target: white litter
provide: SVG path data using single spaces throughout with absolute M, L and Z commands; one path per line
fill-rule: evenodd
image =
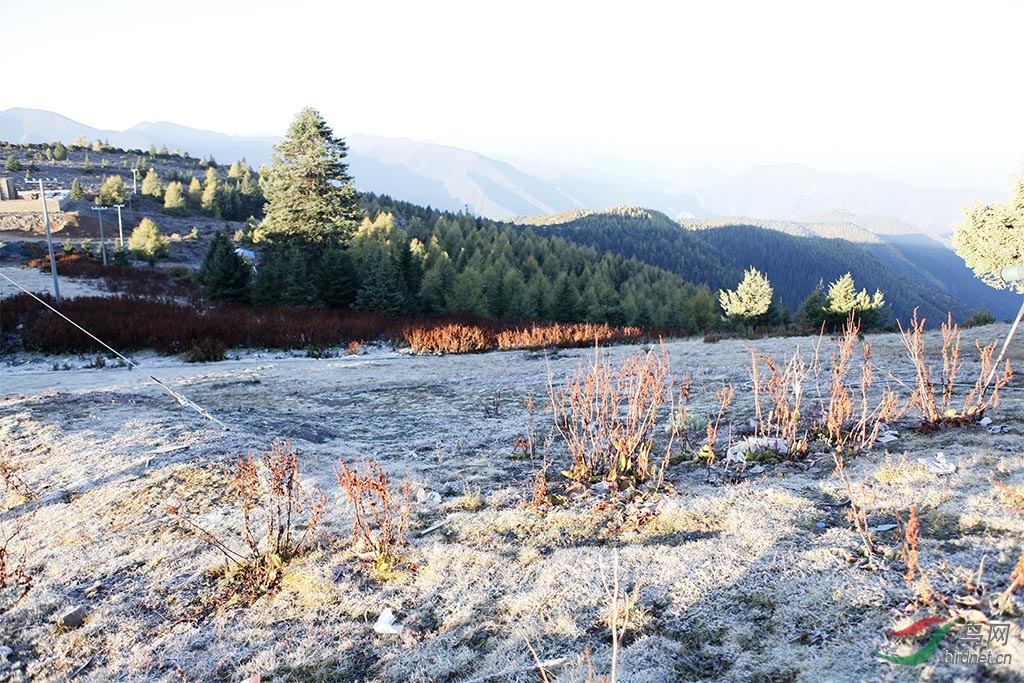
M 429 491 L 422 487 L 416 490 L 416 499 L 417 503 L 422 504 L 435 505 L 440 503 L 442 498 L 438 492 L 434 491 Z
M 946 475 L 956 473 L 957 467 L 955 463 L 946 462 L 945 456 L 943 452 L 939 452 L 932 458 L 918 458 L 918 462 L 926 467 L 933 473 L 939 475 Z
M 990 417 L 986 416 L 979 420 L 979 425 L 983 426 L 987 426 L 990 425 L 993 421 Z
M 396 635 L 401 633 L 404 627 L 400 624 L 395 623 L 396 619 L 391 608 L 384 608 L 373 627 L 375 632 L 379 634 L 387 634 Z

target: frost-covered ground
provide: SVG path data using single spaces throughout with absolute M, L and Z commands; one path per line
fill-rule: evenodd
M 141 371 L 91 357 L 8 357 L 0 369 L 0 440 L 9 462 L 38 498 L 34 504 L 7 492 L 0 502 L 11 551 L 25 551 L 33 584 L 25 600 L 9 608 L 9 592 L 0 594 L 0 680 L 240 681 L 258 673 L 264 681 L 537 681 L 531 645 L 555 681 L 583 681 L 587 649 L 596 673 L 608 676 L 612 654 L 608 594 L 617 552 L 621 591 L 631 618 L 617 660 L 620 681 L 917 681 L 1022 680 L 1022 588 L 1000 609 L 995 604 L 1024 548 L 1024 517 L 990 477 L 1024 495 L 1024 384 L 1014 379 L 989 424 L 918 434 L 912 409 L 894 427 L 900 438 L 846 461 L 857 504 L 866 505 L 877 549 L 874 562 L 865 562 L 861 539 L 847 519 L 848 492 L 823 451 L 797 463 L 762 463 L 736 477 L 681 457 L 665 473 L 670 490 L 638 498 L 584 490 L 545 512 L 525 507 L 541 459 L 550 460 L 553 486 L 569 460 L 546 409 L 549 380 L 558 387 L 594 350 L 565 350 L 551 357 L 521 351 L 432 358 L 367 347 L 361 355 L 314 359 L 279 353 L 239 352 L 225 362 L 197 365 L 140 353 Z M 241 514 L 227 481 L 239 456 L 265 450 L 276 439 L 289 439 L 299 451 L 303 479 L 328 494 L 328 510 L 315 551 L 287 565 L 281 587 L 248 606 L 225 599 L 222 553 L 176 525 L 165 510 L 173 499 L 230 546 L 241 549 Z M 378 580 L 350 546 L 351 511 L 336 481 L 334 466 L 375 457 L 396 483 L 407 476 L 418 496 L 404 567 L 388 580 Z M 749 369 L 751 348 L 783 361 L 797 351 L 826 364 L 835 342 L 810 337 L 710 344 L 694 340 L 667 343 L 673 374 L 693 376 L 692 412 L 713 411 L 716 387 L 732 383 L 738 395 L 721 435 L 740 430 L 752 415 Z M 913 637 L 889 638 L 884 633 L 936 615 L 1011 625 L 1007 644 L 986 646 L 990 655 L 1010 656 L 1010 664 L 962 664 L 943 661 L 969 630 L 961 623 L 923 665 L 893 665 L 871 654 L 908 655 L 924 645 L 935 626 Z M 914 374 L 897 335 L 869 336 L 877 379 L 909 400 Z M 905 579 L 896 512 L 905 520 L 912 505 L 921 516 L 920 562 L 937 596 L 927 603 Z M 1001 339 L 1005 325 L 964 332 L 964 382 L 975 377 L 973 342 Z M 538 455 L 532 461 L 514 444 L 529 433 L 529 395 L 534 396 Z M 146 375 L 151 374 L 228 425 L 228 431 L 181 404 Z M 376 634 L 373 625 L 386 607 L 408 628 L 400 635 Z M 88 614 L 77 628 L 57 628 L 55 619 L 78 605 Z M 957 471 L 939 475 L 918 461 L 941 453 Z M 941 339 L 930 334 L 930 360 L 940 364 Z M 613 359 L 635 355 L 637 346 L 608 349 Z M 820 378 L 821 400 L 827 400 L 828 371 Z

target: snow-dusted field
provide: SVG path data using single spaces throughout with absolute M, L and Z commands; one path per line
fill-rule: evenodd
M 866 562 L 861 539 L 847 518 L 848 492 L 824 451 L 797 463 L 762 463 L 735 477 L 683 456 L 667 468 L 669 490 L 636 498 L 585 489 L 546 511 L 527 508 L 533 476 L 546 458 L 555 487 L 569 459 L 546 410 L 549 381 L 558 387 L 594 350 L 428 357 L 370 348 L 359 355 L 312 360 L 289 354 L 238 352 L 225 362 L 197 365 L 140 353 L 135 371 L 92 357 L 8 357 L 0 369 L 0 444 L 7 462 L 36 495 L 35 503 L 0 488 L 2 519 L 10 553 L 24 552 L 33 584 L 25 599 L 11 608 L 9 591 L 0 593 L 0 680 L 240 681 L 259 674 L 263 681 L 541 681 L 532 647 L 554 681 L 584 681 L 589 650 L 596 676 L 610 674 L 609 591 L 617 553 L 621 592 L 631 617 L 616 661 L 619 681 L 917 681 L 1022 680 L 1024 588 L 997 606 L 1024 545 L 1024 515 L 990 477 L 1024 495 L 1024 393 L 1019 378 L 1006 388 L 990 424 L 918 434 L 912 409 L 894 427 L 900 438 L 846 461 L 857 505 L 866 507 L 876 546 L 874 562 Z M 176 524 L 165 509 L 172 499 L 228 545 L 241 550 L 241 512 L 227 482 L 239 457 L 267 449 L 275 439 L 288 439 L 299 451 L 303 480 L 324 490 L 329 504 L 316 549 L 286 566 L 280 587 L 248 606 L 226 599 L 222 553 Z M 351 511 L 336 481 L 334 466 L 375 457 L 396 484 L 407 476 L 417 496 L 405 565 L 388 580 L 379 580 L 350 546 Z M 693 376 L 692 412 L 714 411 L 716 387 L 731 383 L 738 397 L 722 429 L 722 440 L 750 419 L 750 349 L 784 360 L 796 352 L 826 361 L 835 342 L 815 337 L 707 344 L 694 340 L 667 343 L 673 374 Z M 886 637 L 885 632 L 933 616 L 1011 625 L 1007 642 L 984 647 L 1003 664 L 945 662 L 969 628 L 960 623 L 921 666 L 893 665 L 871 654 L 907 655 L 922 647 L 935 627 L 913 637 Z M 909 401 L 913 373 L 898 335 L 869 336 L 877 379 Z M 905 521 L 912 505 L 921 517 L 919 560 L 936 595 L 926 603 L 917 584 L 907 585 L 896 513 Z M 965 382 L 975 377 L 973 341 L 1002 339 L 1004 325 L 964 332 Z M 534 396 L 539 453 L 532 461 L 514 444 L 529 433 L 529 395 Z M 183 405 L 146 375 L 152 375 L 227 425 L 228 431 Z M 400 635 L 375 633 L 373 624 L 387 607 L 406 628 Z M 54 620 L 79 605 L 87 612 L 82 626 L 59 629 Z M 940 453 L 956 472 L 939 475 L 920 462 Z M 827 402 L 827 372 L 807 395 Z M 613 359 L 642 352 L 635 346 L 607 350 Z M 941 340 L 933 333 L 927 339 L 938 367 Z M 1022 355 L 1016 342 L 1010 354 L 1015 366 Z

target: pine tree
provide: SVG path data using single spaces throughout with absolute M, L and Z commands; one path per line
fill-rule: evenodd
M 204 295 L 208 300 L 216 302 L 243 303 L 248 302 L 250 295 L 249 287 L 251 274 L 251 266 L 241 255 L 237 254 L 231 241 L 225 233 L 219 232 L 215 236 L 209 247 L 198 273 L 198 280 L 203 285 Z
M 736 320 L 743 325 L 753 325 L 763 316 L 767 313 L 772 302 L 773 290 L 768 278 L 753 267 L 746 270 L 736 290 L 723 290 L 720 295 L 719 302 L 727 318 Z
M 865 329 L 877 326 L 882 322 L 882 308 L 884 304 L 884 298 L 882 292 L 877 289 L 873 296 L 869 296 L 865 288 L 857 292 L 852 275 L 848 272 L 844 275 L 829 285 L 824 311 L 826 322 L 831 329 L 838 329 L 844 324 L 852 314 Z
M 84 191 L 80 182 L 79 179 L 75 178 L 72 183 L 70 194 L 70 198 L 74 201 L 80 201 L 84 199 Z
M 1024 293 L 1024 279 L 1007 280 L 1002 277 L 1002 268 L 1019 264 L 1024 256 L 1024 169 L 1015 178 L 1010 200 L 1006 203 L 998 202 L 988 206 L 978 203 L 964 210 L 963 220 L 954 227 L 952 245 L 954 250 L 984 283 L 997 289 L 1013 289 L 1019 293 Z
M 316 268 L 314 276 L 318 298 L 316 302 L 321 305 L 333 308 L 351 307 L 355 301 L 357 291 L 355 271 L 350 256 L 343 249 L 335 247 L 326 251 Z
M 799 306 L 794 316 L 794 322 L 799 330 L 805 332 L 821 332 L 822 324 L 826 322 L 825 308 L 828 304 L 825 295 L 823 281 L 819 281 L 817 286 Z
M 266 204 L 266 214 L 255 237 L 257 241 L 272 241 L 310 243 L 345 243 L 358 226 L 361 211 L 346 161 L 348 150 L 344 139 L 336 138 L 319 113 L 309 107 L 299 113 L 291 125 L 284 141 L 278 144 L 271 164 L 261 178 Z
M 172 181 L 168 185 L 164 194 L 164 212 L 169 215 L 179 216 L 183 216 L 188 214 L 182 183 L 177 181 Z
M 8 172 L 16 172 L 21 170 L 21 165 L 19 161 L 15 155 L 12 154 L 8 156 L 5 165 L 4 170 Z
M 202 184 L 194 175 L 191 179 L 188 190 L 188 199 L 194 206 L 200 206 L 202 202 L 203 192 Z
M 222 184 L 217 174 L 215 166 L 212 166 L 207 169 L 201 200 L 201 207 L 203 212 L 214 218 L 221 218 L 224 204 L 224 193 Z
M 289 248 L 287 252 L 287 258 L 283 272 L 281 297 L 280 301 L 283 305 L 293 307 L 308 306 L 315 301 L 315 292 L 310 279 L 310 270 L 305 251 L 298 248 Z
M 157 199 L 161 199 L 164 194 L 164 187 L 158 173 L 155 168 L 150 168 L 143 180 L 141 190 L 141 194 L 151 196 Z
M 354 306 L 356 310 L 395 315 L 402 313 L 405 307 L 405 299 L 400 289 L 398 269 L 389 254 L 383 249 L 375 249 L 367 261 L 363 280 L 359 288 Z
M 167 239 L 163 236 L 155 222 L 146 217 L 140 223 L 131 233 L 128 243 L 128 249 L 137 258 L 148 262 L 152 267 L 157 259 L 169 256 L 169 244 Z
M 118 204 L 125 204 L 127 201 L 127 189 L 121 176 L 119 175 L 105 177 L 95 201 L 96 205 L 111 206 Z
M 67 149 L 65 145 L 59 141 L 53 143 L 53 159 L 56 161 L 63 161 L 67 160 Z

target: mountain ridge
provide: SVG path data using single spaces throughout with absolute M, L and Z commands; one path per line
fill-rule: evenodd
M 977 200 L 989 202 L 1003 195 L 988 188 L 966 187 L 922 188 L 909 183 L 866 175 L 828 172 L 793 163 L 756 166 L 731 176 L 704 174 L 682 180 L 667 169 L 653 169 L 642 175 L 614 173 L 606 168 L 553 168 L 542 175 L 523 170 L 527 165 L 499 160 L 473 151 L 416 140 L 352 133 L 344 136 L 349 145 L 349 165 L 359 189 L 411 199 L 443 210 L 466 211 L 497 220 L 577 209 L 599 209 L 620 203 L 649 206 L 677 219 L 755 216 L 761 219 L 817 220 L 833 212 L 849 212 L 861 217 L 874 217 L 880 231 L 886 223 L 900 225 L 899 232 L 947 233 L 960 216 L 961 207 Z M 278 138 L 232 136 L 165 122 L 140 123 L 123 132 L 90 127 L 54 113 L 22 108 L 0 111 L 0 138 L 15 142 L 70 142 L 79 135 L 108 141 L 115 146 L 130 149 L 167 146 L 200 158 L 211 154 L 222 162 L 245 159 L 255 168 L 269 160 Z

